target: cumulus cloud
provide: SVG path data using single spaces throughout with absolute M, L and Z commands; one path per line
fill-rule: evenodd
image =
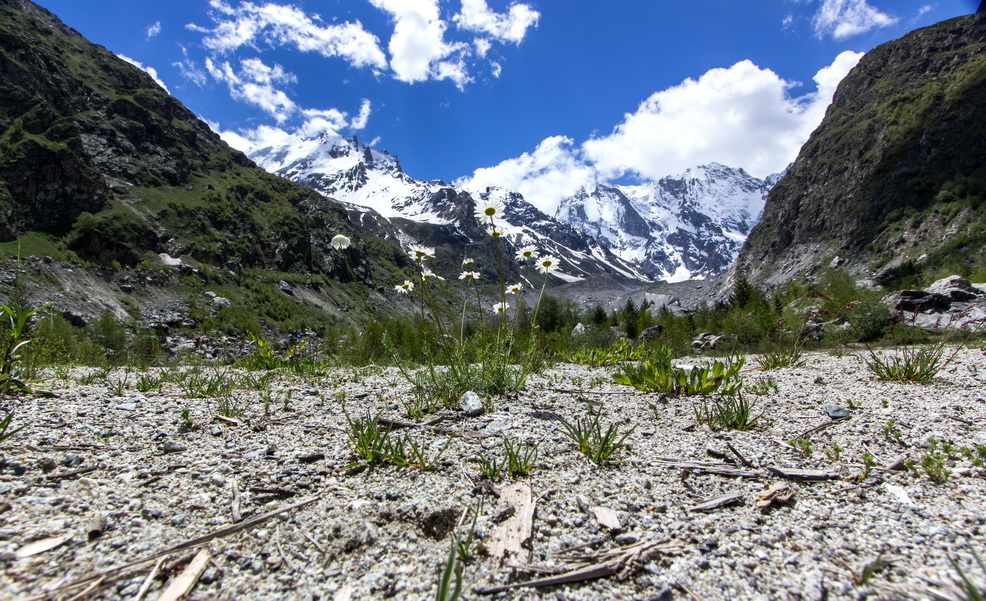
M 582 160 L 573 139 L 562 136 L 552 136 L 542 141 L 532 153 L 525 153 L 518 157 L 505 160 L 495 166 L 476 170 L 472 176 L 458 180 L 456 184 L 470 190 L 481 190 L 488 186 L 496 186 L 519 192 L 529 201 L 551 215 L 561 200 L 576 193 L 581 187 L 592 188 L 596 182 L 596 171 Z
M 140 62 L 127 56 L 120 54 L 115 55 L 122 60 L 144 71 L 162 88 L 167 92 L 170 93 L 167 87 L 158 75 L 157 71 L 152 67 L 144 65 Z
M 453 18 L 457 25 L 464 30 L 487 34 L 497 40 L 511 42 L 518 44 L 523 40 L 529 28 L 537 26 L 540 14 L 528 5 L 519 3 L 511 5 L 507 14 L 500 14 L 492 11 L 485 0 L 462 0 L 461 12 Z
M 869 5 L 866 0 L 823 0 L 821 7 L 815 15 L 812 22 L 816 36 L 820 38 L 830 34 L 835 40 L 841 40 L 865 32 L 878 27 L 885 27 L 896 23 L 897 19 Z
M 157 21 L 147 29 L 146 34 L 146 39 L 150 39 L 160 34 L 161 30 L 161 25 L 160 21 Z
M 762 177 L 781 170 L 794 159 L 811 132 L 818 126 L 839 82 L 858 61 L 862 54 L 846 51 L 814 76 L 815 90 L 796 97 L 792 92 L 799 84 L 782 79 L 772 71 L 758 67 L 750 61 L 742 61 L 728 68 L 712 69 L 696 80 L 688 79 L 678 85 L 652 94 L 632 114 L 627 114 L 609 135 L 594 137 L 577 146 L 571 139 L 557 136 L 545 139 L 533 153 L 506 160 L 493 167 L 481 169 L 459 181 L 468 188 L 499 186 L 520 191 L 531 203 L 552 214 L 558 202 L 584 185 L 613 181 L 628 175 L 641 180 L 655 180 L 695 166 L 715 162 L 746 169 L 751 174 Z
M 397 79 L 410 83 L 435 79 L 451 79 L 460 87 L 470 81 L 462 59 L 463 55 L 469 51 L 464 43 L 449 43 L 445 41 L 446 24 L 440 17 L 438 0 L 369 0 L 373 6 L 390 14 L 394 22 L 394 31 L 388 46 L 391 56 L 390 65 Z
M 268 66 L 259 59 L 253 58 L 241 60 L 238 72 L 229 62 L 215 63 L 211 58 L 207 58 L 205 67 L 215 80 L 226 83 L 233 98 L 255 105 L 274 117 L 280 123 L 297 110 L 297 106 L 283 90 L 278 89 L 276 85 L 296 82 L 296 77 L 283 69 L 280 65 Z
M 182 47 L 183 60 L 171 64 L 177 68 L 183 77 L 201 87 L 205 86 L 208 81 L 208 76 L 204 70 L 189 56 L 187 48 Z
M 314 52 L 326 57 L 342 57 L 355 67 L 385 68 L 387 64 L 386 56 L 380 48 L 378 38 L 365 30 L 359 22 L 322 26 L 298 8 L 271 3 L 259 4 L 244 2 L 235 8 L 221 0 L 211 0 L 212 15 L 215 25 L 212 29 L 190 24 L 186 26 L 191 30 L 207 34 L 203 41 L 206 47 L 216 52 L 227 52 L 245 46 L 255 46 L 262 42 L 274 46 L 292 46 L 303 52 Z

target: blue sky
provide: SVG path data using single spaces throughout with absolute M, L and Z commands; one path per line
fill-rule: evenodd
M 87 37 L 150 71 L 179 99 L 239 149 L 285 141 L 330 129 L 398 155 L 405 171 L 417 179 L 442 179 L 476 187 L 496 185 L 518 190 L 545 210 L 580 186 L 598 183 L 646 181 L 712 161 L 743 168 L 760 178 L 785 167 L 820 120 L 837 83 L 866 50 L 918 27 L 975 11 L 979 0 L 252 0 L 171 0 L 162 3 L 131 0 L 35 0 Z

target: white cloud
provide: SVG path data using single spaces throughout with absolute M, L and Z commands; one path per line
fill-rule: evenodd
M 581 187 L 592 188 L 596 182 L 596 172 L 581 159 L 572 139 L 564 136 L 553 136 L 542 141 L 532 153 L 525 153 L 518 157 L 505 160 L 495 166 L 476 170 L 471 176 L 457 180 L 455 184 L 471 190 L 481 190 L 488 186 L 500 187 L 519 192 L 528 200 L 551 215 L 561 200 L 576 193 Z
M 640 105 L 635 113 L 627 115 L 609 136 L 590 139 L 582 145 L 586 156 L 606 178 L 614 178 L 629 173 L 645 178 L 656 178 L 675 173 L 696 165 L 713 162 L 744 168 L 752 174 L 762 176 L 778 171 L 795 158 L 800 147 L 820 121 L 838 82 L 859 59 L 860 54 L 845 52 L 816 75 L 817 91 L 796 98 L 789 93 L 796 84 L 784 80 L 772 71 L 759 68 L 747 59 L 730 67 L 710 70 L 697 80 L 688 79 L 679 85 L 654 94 Z
M 315 52 L 326 57 L 342 57 L 354 66 L 382 69 L 387 65 L 386 57 L 380 48 L 378 38 L 365 30 L 359 22 L 322 26 L 296 7 L 271 3 L 259 4 L 244 2 L 235 8 L 221 0 L 210 0 L 215 27 L 211 29 L 189 24 L 188 29 L 208 34 L 203 41 L 206 47 L 217 52 L 226 52 L 245 46 L 255 46 L 260 42 L 278 46 L 292 46 L 303 52 Z
M 513 4 L 506 15 L 497 13 L 490 9 L 485 0 L 462 0 L 461 12 L 453 18 L 459 27 L 465 30 L 488 34 L 499 41 L 507 41 L 519 44 L 525 36 L 529 28 L 537 26 L 540 14 L 528 5 L 519 3 Z
M 493 185 L 516 190 L 541 209 L 552 214 L 559 200 L 581 188 L 631 175 L 647 181 L 682 172 L 689 167 L 716 162 L 743 169 L 760 178 L 779 171 L 797 157 L 797 152 L 822 119 L 838 83 L 858 61 L 862 54 L 846 51 L 815 75 L 816 90 L 796 97 L 790 93 L 798 84 L 786 81 L 773 72 L 745 60 L 730 67 L 710 70 L 697 80 L 688 79 L 678 85 L 653 94 L 614 128 L 611 134 L 589 139 L 577 148 L 571 139 L 557 136 L 545 139 L 533 153 L 509 159 L 493 167 L 481 169 L 459 182 L 473 190 Z
M 161 25 L 160 21 L 157 21 L 147 29 L 146 34 L 146 39 L 148 40 L 158 35 L 161 31 Z
M 284 91 L 277 88 L 278 84 L 292 83 L 297 81 L 296 77 L 278 65 L 271 67 L 255 58 L 241 60 L 239 72 L 235 70 L 229 62 L 215 63 L 211 58 L 207 58 L 205 67 L 214 79 L 226 83 L 233 98 L 247 102 L 260 108 L 272 116 L 280 123 L 297 110 L 297 106 Z
M 840 40 L 866 32 L 877 27 L 884 27 L 896 23 L 897 19 L 869 5 L 866 0 L 823 0 L 822 4 L 812 21 L 816 36 L 820 38 L 830 34 L 835 40 Z
M 183 60 L 171 64 L 178 68 L 183 77 L 201 87 L 205 86 L 208 81 L 208 75 L 200 68 L 196 62 L 189 57 L 187 48 L 182 46 Z
M 445 42 L 446 23 L 440 19 L 438 0 L 369 0 L 375 7 L 390 14 L 394 22 L 394 31 L 388 46 L 391 56 L 390 65 L 398 80 L 411 83 L 433 79 L 451 79 L 460 88 L 470 81 L 462 56 L 468 52 L 468 46 L 462 43 L 449 43 Z
M 163 89 L 170 94 L 170 92 L 167 87 L 158 75 L 157 71 L 152 67 L 144 65 L 140 62 L 127 56 L 120 54 L 115 55 L 122 60 L 144 71 Z
M 246 153 L 259 148 L 276 145 L 297 145 L 308 139 L 314 138 L 326 132 L 337 134 L 347 129 L 354 130 L 366 128 L 371 112 L 371 103 L 369 99 L 363 99 L 358 114 L 350 119 L 348 113 L 335 108 L 321 109 L 300 109 L 296 111 L 296 117 L 300 117 L 300 124 L 293 126 L 277 126 L 263 125 L 250 129 L 242 129 L 237 131 L 223 130 L 219 123 L 207 121 L 210 127 L 229 145 Z
M 353 118 L 349 125 L 350 128 L 354 130 L 362 130 L 367 126 L 371 111 L 371 103 L 369 99 L 363 99 L 361 105 L 360 110 L 357 116 Z

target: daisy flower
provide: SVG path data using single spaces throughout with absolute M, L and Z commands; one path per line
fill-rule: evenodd
M 537 249 L 534 245 L 529 245 L 522 248 L 517 251 L 516 256 L 517 260 L 522 261 L 534 259 L 538 259 Z
M 330 244 L 334 249 L 342 250 L 348 248 L 351 244 L 351 240 L 347 236 L 339 234 L 340 235 L 336 235 L 331 239 Z
M 506 294 L 519 294 L 523 289 L 522 283 L 517 283 L 511 285 L 506 288 Z
M 409 280 L 405 280 L 403 284 L 399 284 L 394 287 L 396 291 L 404 294 L 408 294 L 412 291 L 414 287 L 414 283 Z
M 462 267 L 467 270 L 472 270 L 473 267 L 475 262 L 474 259 L 469 258 L 465 258 L 462 262 Z
M 493 306 L 494 311 L 499 314 L 505 314 L 508 308 L 508 304 L 503 302 L 497 303 Z
M 477 206 L 477 210 L 476 214 L 480 221 L 487 222 L 491 222 L 496 217 L 500 217 L 504 209 L 503 203 L 498 200 L 487 197 L 486 201 L 481 201 Z
M 422 270 L 421 275 L 423 279 L 435 278 L 441 280 L 445 279 L 437 275 L 430 269 L 426 268 Z
M 460 280 L 473 281 L 479 279 L 481 273 L 474 271 L 463 271 L 459 277 Z
M 418 245 L 414 245 L 408 252 L 408 255 L 414 260 L 419 263 L 426 257 L 431 258 L 435 258 L 435 249 L 431 247 L 427 247 Z
M 551 273 L 557 269 L 559 264 L 559 260 L 553 256 L 548 255 L 538 258 L 536 265 L 537 270 L 542 273 L 545 274 Z

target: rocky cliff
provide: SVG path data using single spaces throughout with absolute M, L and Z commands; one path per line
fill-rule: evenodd
M 31 250 L 66 260 L 82 259 L 104 265 L 134 265 L 163 251 L 202 262 L 327 275 L 348 280 L 348 271 L 328 243 L 335 233 L 346 233 L 355 239 L 351 259 L 360 278 L 369 278 L 371 253 L 349 221 L 344 208 L 297 184 L 266 173 L 239 152 L 228 147 L 213 131 L 144 73 L 60 22 L 57 17 L 27 0 L 0 0 L 0 179 L 0 243 L 31 237 Z M 387 246 L 375 238 L 367 244 Z
M 761 221 L 752 231 L 732 271 L 746 273 L 752 281 L 774 285 L 822 267 L 841 264 L 858 273 L 890 283 L 920 271 L 946 270 L 961 273 L 981 268 L 986 240 L 986 207 L 986 15 L 981 13 L 944 21 L 872 49 L 841 83 L 824 119 L 802 149 L 795 163 L 768 195 Z

